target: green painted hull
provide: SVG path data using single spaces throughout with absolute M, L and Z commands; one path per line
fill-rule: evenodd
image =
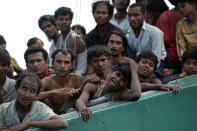
M 175 95 L 169 92 L 154 91 L 143 93 L 143 96 L 136 102 L 129 102 L 125 101 L 117 102 L 110 102 L 98 105 L 93 107 L 93 112 L 89 121 L 85 122 L 80 118 L 78 116 L 76 112 L 63 115 L 64 118 L 68 120 L 69 127 L 66 129 L 62 129 L 62 131 L 123 131 L 182 131 L 197 131 L 197 97 L 197 75 L 182 79 L 179 79 L 177 84 L 182 88 L 181 92 Z M 33 129 L 36 131 L 40 131 L 43 129 Z

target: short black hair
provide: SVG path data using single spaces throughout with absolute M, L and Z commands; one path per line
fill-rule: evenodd
M 42 30 L 42 27 L 41 26 L 43 22 L 49 22 L 55 26 L 56 26 L 56 22 L 54 16 L 52 15 L 44 15 L 40 17 L 38 21 L 39 28 Z
M 114 16 L 113 15 L 114 6 L 110 4 L 110 2 L 109 1 L 101 0 L 102 1 L 97 1 L 92 4 L 92 14 L 94 14 L 97 7 L 100 3 L 104 3 L 107 7 L 108 11 L 110 17 Z
M 0 63 L 3 64 L 10 66 L 11 61 L 11 57 L 8 51 L 4 48 L 0 48 Z
M 72 30 L 78 29 L 82 31 L 81 32 L 85 37 L 86 35 L 86 30 L 84 26 L 77 24 L 71 27 Z
M 143 15 L 144 13 L 145 15 L 145 8 L 143 4 L 139 3 L 136 3 L 132 4 L 128 7 L 131 8 L 137 8 L 138 7 Z
M 169 8 L 165 2 L 164 0 L 148 0 L 148 2 L 146 6 L 146 10 L 149 12 L 163 12 L 169 9 Z
M 56 19 L 56 21 L 59 15 L 64 16 L 68 15 L 71 19 L 73 19 L 73 15 L 74 15 L 71 9 L 72 8 L 66 7 L 60 7 L 55 11 L 54 18 Z
M 130 64 L 128 63 L 118 63 L 114 69 L 113 71 L 118 71 L 127 79 L 128 83 L 127 84 L 127 88 L 130 88 L 131 80 L 131 71 Z
M 75 57 L 73 53 L 72 52 L 72 51 L 65 49 L 58 49 L 54 52 L 53 52 L 51 57 L 52 59 L 52 63 L 54 63 L 56 55 L 60 52 L 65 55 L 66 55 L 70 54 L 71 56 L 71 61 L 72 63 L 75 59 Z
M 194 48 L 191 48 L 185 51 L 182 57 L 182 64 L 183 64 L 189 60 L 187 59 L 192 59 L 197 60 L 197 47 L 192 47 Z
M 23 79 L 26 78 L 29 80 L 30 80 L 35 83 L 35 81 L 38 85 L 37 94 L 41 93 L 40 92 L 40 88 L 41 90 L 42 84 L 40 78 L 34 73 L 32 73 L 24 72 L 20 74 L 16 81 L 16 85 L 15 83 L 16 86 L 15 86 L 17 90 L 19 88 L 21 84 Z
M 87 59 L 88 63 L 90 63 L 92 59 L 92 58 L 96 57 L 100 57 L 102 55 L 106 56 L 109 60 L 110 56 L 110 52 L 108 48 L 106 46 L 102 45 L 93 45 L 95 46 L 90 46 L 92 47 L 88 48 L 87 55 Z
M 27 46 L 28 48 L 34 46 L 32 45 L 36 44 L 37 41 L 41 41 L 43 45 L 44 45 L 43 41 L 40 39 L 36 37 L 33 37 L 29 39 L 27 43 Z
M 157 68 L 158 60 L 157 56 L 152 52 L 150 51 L 143 51 L 137 56 L 136 60 L 138 64 L 140 60 L 144 58 L 147 59 L 148 59 L 154 62 L 155 66 L 154 69 L 156 69 Z
M 1 35 L 0 36 L 0 45 L 6 44 L 6 42 L 5 38 Z
M 48 54 L 46 50 L 42 48 L 36 47 L 31 47 L 27 49 L 24 54 L 24 58 L 27 66 L 28 62 L 28 57 L 27 59 L 28 55 L 35 53 L 40 52 L 43 54 L 43 57 L 46 63 L 48 59 Z

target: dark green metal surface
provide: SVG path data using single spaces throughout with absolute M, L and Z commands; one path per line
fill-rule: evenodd
M 175 95 L 170 92 L 166 92 L 154 91 L 144 93 L 140 100 L 136 102 L 129 102 L 125 101 L 117 102 L 110 102 L 98 105 L 93 107 L 93 112 L 89 121 L 85 122 L 80 118 L 78 116 L 76 112 L 65 115 L 63 117 L 68 120 L 69 127 L 66 129 L 61 129 L 67 131 L 197 131 L 197 87 L 197 74 L 184 79 L 180 79 L 176 82 L 182 89 L 180 93 Z M 36 131 L 41 131 L 41 129 L 33 129 Z

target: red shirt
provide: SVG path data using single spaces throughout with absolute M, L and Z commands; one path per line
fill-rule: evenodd
M 172 44 L 170 45 L 166 45 L 165 43 L 165 46 L 167 53 L 168 58 L 175 64 L 178 64 L 179 62 L 179 58 L 177 53 L 176 40 L 176 25 L 177 23 L 182 17 L 177 11 L 173 10 L 168 10 L 170 11 L 166 11 L 162 13 L 157 21 L 157 24 L 156 24 L 158 28 L 162 31 L 163 31 L 164 35 L 164 40 L 166 41 L 168 41 Z

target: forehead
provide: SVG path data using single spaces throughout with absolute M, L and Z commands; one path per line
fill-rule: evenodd
M 96 11 L 108 11 L 107 5 L 104 3 L 99 3 L 96 8 Z
M 146 58 L 142 58 L 139 62 L 146 61 L 150 63 L 154 63 L 154 61 L 150 59 Z
M 68 15 L 59 14 L 58 17 L 58 19 L 71 19 L 69 15 L 67 14 Z
M 38 87 L 38 83 L 34 82 L 36 81 L 32 79 L 34 78 L 27 77 L 25 78 L 21 81 L 20 87 L 26 87 L 32 89 L 37 89 Z
M 43 21 L 41 25 L 43 27 L 47 26 L 48 25 L 53 25 L 52 22 L 48 21 Z M 55 25 L 54 24 L 54 26 L 55 26 Z
M 95 61 L 104 59 L 108 59 L 108 57 L 104 55 L 102 55 L 98 57 L 92 57 L 92 61 Z
M 130 7 L 128 11 L 129 14 L 141 14 L 142 16 L 142 12 L 140 7 Z
M 187 62 L 188 64 L 188 62 L 192 63 L 196 63 L 197 61 L 196 59 L 192 59 L 190 58 L 186 60 L 185 63 Z
M 110 40 L 116 40 L 123 41 L 122 37 L 121 36 L 116 34 L 112 34 L 110 37 Z
M 68 53 L 65 54 L 61 52 L 58 52 L 55 57 L 55 60 L 65 59 L 71 61 L 71 55 Z
M 27 56 L 28 61 L 29 60 L 36 59 L 44 59 L 43 53 L 41 52 L 34 52 L 36 53 L 32 53 Z

